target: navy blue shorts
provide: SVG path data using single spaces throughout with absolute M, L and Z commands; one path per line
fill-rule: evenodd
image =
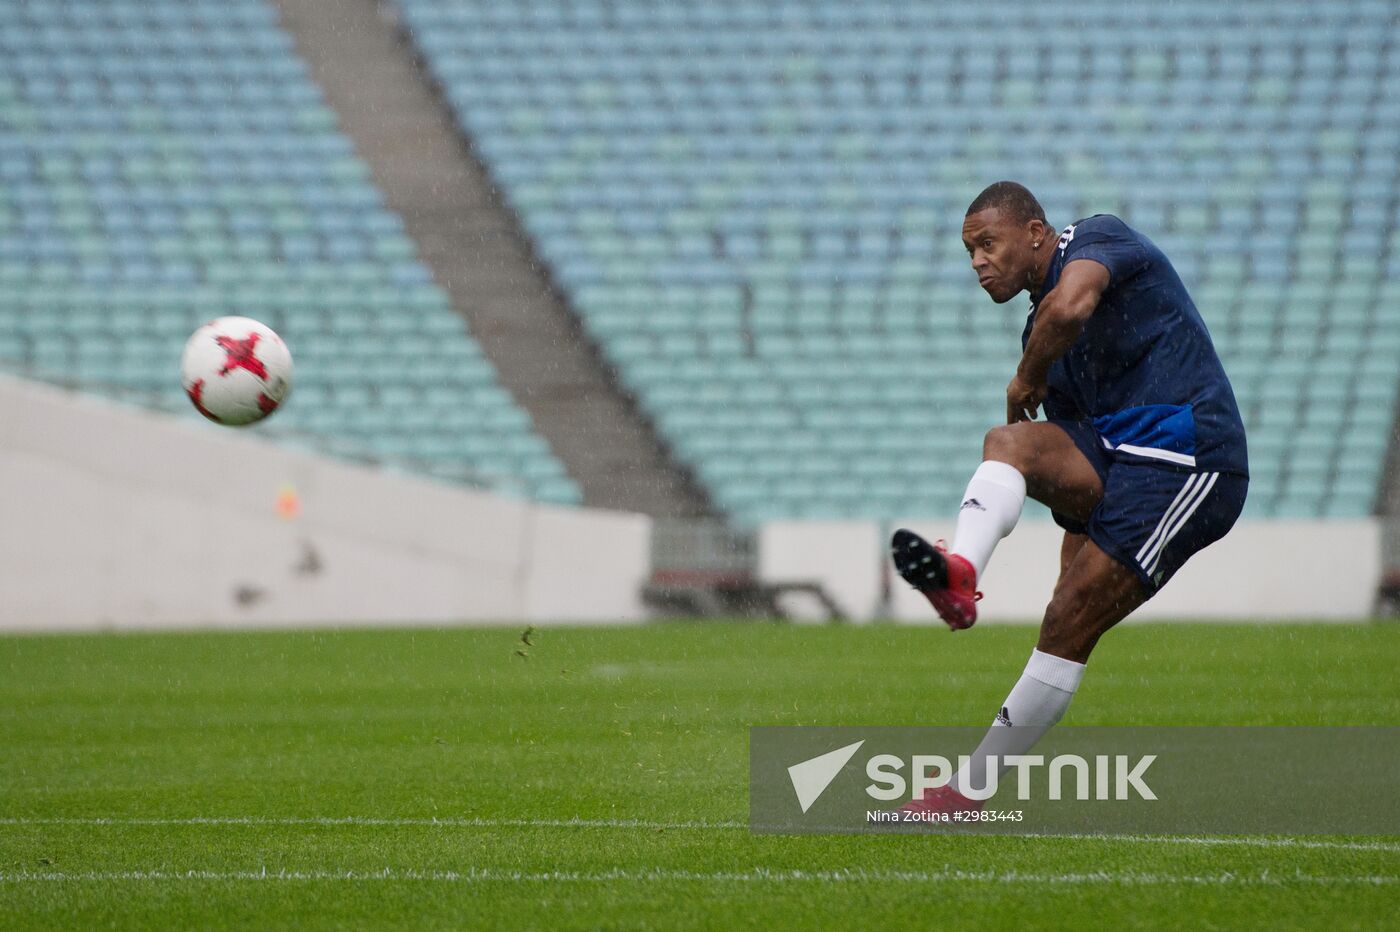
M 1070 533 L 1085 534 L 1110 556 L 1135 571 L 1151 593 L 1159 590 L 1192 555 L 1224 536 L 1239 518 L 1247 495 L 1248 478 L 1237 474 L 1196 471 L 1181 465 L 1129 462 L 1105 447 L 1091 425 L 1082 422 L 1055 420 L 1050 422 L 1065 430 L 1098 473 L 1104 488 L 1103 498 L 1085 524 L 1055 512 L 1054 521 Z

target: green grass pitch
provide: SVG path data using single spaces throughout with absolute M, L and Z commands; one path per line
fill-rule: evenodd
M 517 628 L 484 629 L 24 637 L 0 638 L 0 927 L 428 926 L 449 928 L 818 927 L 853 929 L 980 927 L 1376 927 L 1400 916 L 1400 839 L 857 837 L 755 837 L 747 831 L 747 727 L 753 724 L 981 724 L 989 721 L 1035 643 L 1032 627 L 985 627 L 954 635 L 930 628 L 685 624 L 639 628 L 538 630 L 522 659 Z M 1094 658 L 1066 724 L 1400 724 L 1400 627 L 1142 625 L 1110 633 Z

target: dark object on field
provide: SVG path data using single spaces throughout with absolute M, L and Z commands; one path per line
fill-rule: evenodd
M 653 524 L 651 577 L 643 591 L 643 600 L 655 616 L 666 618 L 742 618 L 784 620 L 789 619 L 779 597 L 789 593 L 809 594 L 823 607 L 829 621 L 846 621 L 847 615 L 818 582 L 765 583 L 757 577 L 757 549 L 753 535 L 733 531 L 722 522 L 702 519 L 659 519 Z

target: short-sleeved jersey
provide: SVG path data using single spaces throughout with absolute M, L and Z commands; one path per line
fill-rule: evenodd
M 1234 394 L 1201 316 L 1168 258 L 1149 240 L 1112 215 L 1096 215 L 1065 228 L 1039 294 L 1048 294 L 1057 284 L 1066 263 L 1081 259 L 1097 261 L 1109 271 L 1109 283 L 1078 341 L 1049 369 L 1046 418 L 1090 422 L 1104 446 L 1126 461 L 1160 463 L 1248 476 L 1244 429 Z M 1021 341 L 1024 349 L 1034 325 L 1037 305 L 1034 301 Z

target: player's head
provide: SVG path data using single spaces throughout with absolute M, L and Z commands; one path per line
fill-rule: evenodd
M 987 187 L 976 197 L 968 208 L 962 229 L 962 238 L 971 258 L 972 267 L 985 291 L 998 303 L 1004 303 L 1026 289 L 1035 290 L 1046 268 L 1044 257 L 1054 238 L 1041 205 L 1026 187 L 1013 181 L 999 181 Z

